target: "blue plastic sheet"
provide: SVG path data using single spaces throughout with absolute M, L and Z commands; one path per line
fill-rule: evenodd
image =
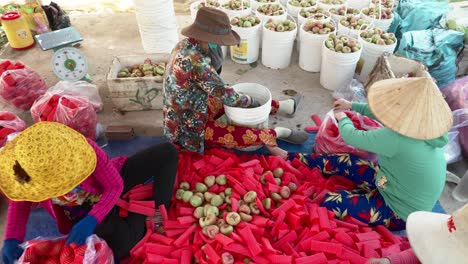
M 437 29 L 412 31 L 404 33 L 401 39 L 397 54 L 419 61 L 428 67 L 429 71 L 433 78 L 435 78 L 439 87 L 442 87 L 455 80 L 457 70 L 456 65 L 457 54 L 463 46 L 464 34 L 458 31 L 441 29 L 435 28 Z

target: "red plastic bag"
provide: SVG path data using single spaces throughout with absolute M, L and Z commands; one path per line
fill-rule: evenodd
M 338 122 L 337 122 L 332 110 L 326 116 L 316 136 L 314 149 L 316 153 L 330 154 L 337 153 L 347 153 L 369 160 L 376 161 L 376 155 L 372 153 L 359 149 L 347 144 L 339 134 Z M 377 129 L 383 127 L 380 123 L 368 117 L 363 116 L 356 112 L 346 111 L 346 115 L 351 119 L 355 127 L 359 130 L 363 130 L 365 131 Z
M 86 137 L 95 140 L 96 138 L 96 126 L 98 122 L 98 118 L 94 106 L 87 97 L 82 96 L 60 95 L 49 93 L 47 93 L 37 100 L 31 108 L 31 112 L 34 122 L 46 121 L 57 122 L 64 124 L 72 128 L 81 133 Z
M 25 69 L 8 70 L 3 73 L 0 78 L 0 96 L 18 109 L 26 111 L 30 109 L 34 102 L 47 91 L 47 86 L 39 74 L 32 70 L 27 68 L 23 68 Z
M 100 264 L 110 264 L 114 263 L 113 253 L 105 241 L 95 235 L 91 235 L 86 241 L 86 244 L 82 246 L 72 244 L 65 247 L 66 237 L 52 238 L 42 238 L 40 237 L 26 242 L 21 246 L 25 249 L 17 264 L 37 264 L 60 263 L 67 263 Z
M 3 147 L 6 142 L 7 142 L 8 136 L 14 133 L 20 132 L 26 128 L 26 124 L 24 121 L 14 114 L 10 112 L 6 111 L 0 111 L 0 147 Z
M 468 76 L 456 80 L 450 84 L 442 88 L 441 90 L 444 96 L 452 111 L 458 110 L 459 109 L 468 108 Z

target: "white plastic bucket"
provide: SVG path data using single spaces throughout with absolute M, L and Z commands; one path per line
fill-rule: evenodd
M 368 16 L 362 13 L 362 10 L 361 13 L 361 17 L 366 20 L 370 22 L 374 27 L 387 31 L 392 23 L 394 18 L 392 15 L 392 18 L 388 19 L 381 19 Z
M 288 0 L 286 7 L 287 7 L 287 13 L 295 18 L 297 18 L 299 14 L 300 11 L 304 9 L 305 10 L 309 10 L 314 8 L 318 5 L 316 4 L 313 6 L 307 7 L 303 7 L 299 6 L 299 7 L 291 5 L 290 2 L 290 0 Z
M 347 26 L 344 26 L 340 23 L 338 23 L 338 32 L 337 30 L 338 35 L 342 35 L 347 36 L 358 39 L 361 32 L 362 32 L 369 29 L 371 26 L 372 25 L 367 25 L 364 30 L 358 30 L 346 27 Z
M 279 4 L 280 3 L 279 0 L 270 0 L 270 2 L 265 2 L 267 3 L 260 2 L 253 0 L 251 0 L 251 6 L 253 11 L 256 12 L 257 8 L 261 5 L 266 4 L 277 4 L 275 3 Z
M 346 18 L 346 16 L 345 16 L 334 14 L 332 12 L 331 17 L 332 19 L 335 23 L 337 25 L 339 24 L 341 19 Z M 353 15 L 353 17 L 358 18 L 360 18 L 360 14 L 355 14 L 357 15 Z
M 224 60 L 227 56 L 228 52 L 228 47 L 226 46 L 221 46 L 221 49 L 223 54 L 223 58 Z
M 322 59 L 320 77 L 320 84 L 325 88 L 334 91 L 348 84 L 353 78 L 356 66 L 362 52 L 362 47 L 358 52 L 348 53 L 340 53 L 334 52 L 328 49 L 325 45 L 325 40 L 322 45 Z
M 292 53 L 297 32 L 297 22 L 296 27 L 293 31 L 280 32 L 272 31 L 267 29 L 262 25 L 263 29 L 262 40 L 262 64 L 267 67 L 274 69 L 283 69 L 288 67 L 291 61 Z
M 333 8 L 339 9 L 339 8 L 347 6 L 346 5 L 346 3 L 342 4 L 335 5 L 333 4 L 326 4 L 320 1 L 318 1 L 318 7 L 321 7 L 325 9 L 325 10 L 329 10 Z
M 379 45 L 367 42 L 360 37 L 359 40 L 362 46 L 362 53 L 356 71 L 357 79 L 361 82 L 365 82 L 369 73 L 371 72 L 375 65 L 378 59 L 383 53 L 387 52 L 392 54 L 396 48 L 397 42 L 392 45 Z
M 230 47 L 231 54 L 231 58 L 234 62 L 242 64 L 249 64 L 254 62 L 258 60 L 259 55 L 260 41 L 260 32 L 262 24 L 263 23 L 259 23 L 259 24 L 253 27 L 247 28 L 232 26 L 232 29 L 239 35 L 241 40 L 239 45 Z
M 311 20 L 316 21 L 327 22 L 331 21 L 331 16 L 327 15 L 324 15 L 324 19 L 319 19 L 309 18 L 303 17 L 299 12 L 298 17 L 298 24 L 301 25 L 305 22 L 307 21 L 305 20 Z
M 259 107 L 251 108 L 229 107 L 231 106 L 224 105 L 224 109 L 227 116 L 230 124 L 253 128 L 257 128 L 260 129 L 268 127 L 268 120 L 271 110 L 271 106 L 272 96 L 270 90 L 266 87 L 262 85 L 254 83 L 242 83 L 234 85 L 233 84 L 233 88 L 236 92 L 245 94 L 250 96 L 256 99 L 261 104 Z
M 299 45 L 305 48 L 300 49 L 299 56 L 299 67 L 304 70 L 310 72 L 319 72 L 321 67 L 322 53 L 322 48 L 323 42 L 327 39 L 330 34 L 336 32 L 332 32 L 329 34 L 322 34 L 324 35 L 310 33 L 305 31 L 304 28 L 305 23 L 303 23 L 300 28 L 300 42 L 302 43 Z
M 257 10 L 258 8 L 254 10 L 255 15 L 256 15 L 260 18 L 262 22 L 265 22 L 269 20 L 270 19 L 272 19 L 274 22 L 286 20 L 288 15 L 288 14 L 285 7 L 283 5 L 282 7 L 284 12 L 282 15 L 272 16 L 266 15 L 262 13 Z M 262 6 L 261 4 L 260 6 Z
M 221 10 L 227 14 L 229 18 L 240 17 L 246 16 L 251 14 L 252 12 L 252 11 L 251 7 L 246 7 L 245 9 L 239 10 L 233 10 L 227 9 L 223 7 L 221 7 Z
M 347 6 L 351 8 L 355 8 L 361 10 L 361 9 L 369 7 L 371 1 L 369 0 L 348 0 L 347 2 Z

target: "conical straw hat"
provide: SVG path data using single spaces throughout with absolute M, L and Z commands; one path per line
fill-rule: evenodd
M 445 133 L 452 127 L 453 119 L 451 111 L 449 107 L 435 83 L 429 78 L 419 77 L 417 78 L 400 78 L 383 80 L 373 84 L 369 90 L 368 95 L 369 106 L 372 112 L 377 118 L 381 122 L 387 127 L 400 134 L 408 137 L 423 140 L 433 139 L 441 136 Z

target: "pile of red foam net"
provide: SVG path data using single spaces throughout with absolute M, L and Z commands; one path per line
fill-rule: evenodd
M 203 157 L 195 154 L 181 153 L 178 174 L 178 187 L 181 182 L 189 183 L 191 189 L 195 189 L 196 183 L 203 183 L 207 176 L 226 175 L 226 184 L 214 183 L 207 191 L 214 195 L 224 193 L 230 187 L 229 201 L 217 206 L 219 211 L 215 225 L 226 225 L 230 212 L 240 213 L 240 202 L 248 191 L 255 191 L 256 196 L 252 202 L 259 212 L 245 218 L 233 227 L 233 232 L 227 235 L 219 228 L 203 229 L 191 201 L 174 198 L 170 210 L 166 211 L 160 207 L 164 220 L 165 235 L 155 233 L 151 227 L 144 238 L 131 252 L 131 258 L 126 262 L 133 263 L 293 263 L 299 264 L 312 263 L 346 263 L 361 264 L 366 262 L 368 258 L 386 256 L 410 248 L 406 239 L 393 234 L 383 226 L 371 227 L 349 216 L 344 219 L 336 219 L 335 214 L 320 206 L 327 192 L 342 189 L 353 189 L 355 185 L 342 177 L 335 176 L 325 179 L 317 169 L 310 169 L 298 160 L 287 162 L 278 157 L 250 156 L 240 156 L 220 150 L 208 150 Z M 151 190 L 146 186 L 137 186 L 118 203 L 124 208 L 121 212 L 124 216 L 126 211 L 141 212 L 148 215 L 154 214 L 154 206 L 141 201 L 151 198 Z M 295 186 L 290 194 L 275 200 L 267 209 L 262 201 L 271 197 L 273 193 L 279 193 L 284 186 Z M 280 181 L 276 180 L 269 171 L 273 171 L 280 167 L 283 171 Z

